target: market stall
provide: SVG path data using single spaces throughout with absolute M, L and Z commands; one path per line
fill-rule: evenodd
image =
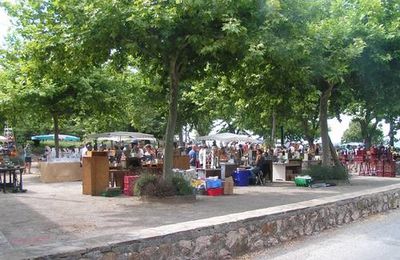
M 260 141 L 256 139 L 246 135 L 241 135 L 230 133 L 220 133 L 218 134 L 210 135 L 206 136 L 202 136 L 195 139 L 198 141 L 216 141 L 228 143 L 231 142 L 243 142 L 256 143 L 260 143 Z
M 158 140 L 154 137 L 154 135 L 144 133 L 136 132 L 130 132 L 119 131 L 115 132 L 108 132 L 88 135 L 87 139 L 90 140 L 103 141 L 124 142 L 129 142 L 145 140 L 154 143 Z
M 300 160 L 290 160 L 287 162 L 277 162 L 273 163 L 272 168 L 272 181 L 292 181 L 297 176 L 301 173 L 302 165 L 302 161 Z
M 79 159 L 68 159 L 64 159 L 49 161 L 45 161 L 39 162 L 40 180 L 45 183 L 60 182 L 78 181 L 82 180 L 82 168 Z

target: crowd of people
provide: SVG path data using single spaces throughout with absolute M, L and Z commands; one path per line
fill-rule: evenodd
M 192 144 L 190 143 L 185 146 L 178 147 L 178 150 L 182 153 L 189 155 L 190 163 L 191 168 L 216 168 L 220 166 L 219 163 L 229 161 L 233 162 L 237 164 L 252 165 L 256 158 L 256 153 L 257 149 L 261 149 L 261 144 L 253 144 L 247 143 L 241 144 L 233 142 L 228 145 L 224 146 L 217 146 L 215 142 L 211 145 L 207 145 L 206 143 L 200 144 Z
M 96 142 L 93 143 L 91 142 L 86 143 L 82 148 L 80 153 L 81 157 L 87 154 L 88 151 L 94 151 L 107 152 L 110 164 L 114 165 L 118 165 L 125 164 L 129 158 L 135 158 L 136 164 L 139 164 L 148 162 L 152 162 L 162 158 L 162 152 L 149 143 L 146 144 L 142 142 L 133 141 L 129 143 L 119 142 L 114 143 L 111 147 L 103 143 L 99 144 Z

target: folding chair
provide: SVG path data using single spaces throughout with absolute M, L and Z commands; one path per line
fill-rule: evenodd
M 262 170 L 259 171 L 259 172 L 255 174 L 256 178 L 256 182 L 255 185 L 263 185 L 265 184 L 264 179 L 264 174 Z

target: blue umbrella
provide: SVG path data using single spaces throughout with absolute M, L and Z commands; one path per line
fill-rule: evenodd
M 32 135 L 31 140 L 37 140 L 41 141 L 54 140 L 54 134 L 48 134 L 46 135 L 41 135 L 33 136 Z M 59 140 L 68 141 L 80 141 L 80 138 L 75 136 L 70 135 L 66 135 L 60 134 L 59 136 Z

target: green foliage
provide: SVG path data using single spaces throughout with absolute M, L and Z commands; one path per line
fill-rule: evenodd
M 174 187 L 173 183 L 168 179 L 164 179 L 160 178 L 157 182 L 154 189 L 153 193 L 149 193 L 145 194 L 148 196 L 152 196 L 160 198 L 173 196 L 178 195 L 176 191 L 176 187 Z
M 317 182 L 321 181 L 340 180 L 347 181 L 351 178 L 348 172 L 344 167 L 340 166 L 329 167 L 318 165 L 314 165 L 316 166 L 312 166 L 308 169 L 302 172 L 302 175 L 308 175 L 312 177 L 314 181 L 318 181 Z
M 357 142 L 364 142 L 365 138 L 363 137 L 361 127 L 359 122 L 355 120 L 351 121 L 348 129 L 346 129 L 344 133 L 341 141 L 342 143 Z M 372 144 L 374 144 L 378 145 L 382 143 L 383 143 L 383 133 L 381 129 L 374 128 L 370 123 L 368 127 L 369 129 L 369 133 L 371 136 L 371 140 Z
M 134 194 L 138 196 L 149 195 L 150 195 L 154 194 L 156 187 L 158 179 L 157 176 L 149 174 L 142 174 L 138 180 L 136 181 L 134 189 Z
M 194 194 L 193 188 L 190 183 L 186 180 L 180 175 L 174 175 L 173 177 L 172 175 L 171 181 L 173 186 L 176 190 L 176 195 L 190 195 Z
M 34 1 L 8 1 L 0 3 L 14 19 L 16 27 L 8 42 L 7 50 L 0 50 L 0 123 L 7 121 L 15 130 L 17 142 L 21 144 L 35 133 L 51 133 L 56 126 L 53 120 L 58 119 L 60 132 L 76 133 L 81 136 L 94 132 L 130 130 L 152 133 L 159 137 L 165 136 L 169 145 L 176 130 L 185 127 L 204 135 L 210 131 L 213 122 L 217 120 L 225 122 L 227 131 L 249 130 L 266 138 L 270 136 L 273 117 L 277 128 L 282 125 L 290 138 L 301 138 L 311 141 L 321 134 L 326 142 L 327 129 L 318 129 L 319 98 L 328 85 L 333 86 L 328 100 L 329 108 L 324 118 L 346 112 L 360 120 L 362 139 L 371 139 L 376 133 L 377 123 L 384 119 L 391 122 L 400 116 L 399 96 L 400 42 L 398 1 L 364 0 L 324 0 L 306 1 L 302 0 L 194 1 L 108 1 L 71 0 L 57 1 L 38 0 Z M 164 136 L 168 124 L 172 130 Z M 172 101 L 165 98 L 170 95 L 176 98 Z M 167 107 L 176 101 L 178 107 Z
M 142 196 L 159 197 L 159 198 L 178 195 L 193 195 L 193 189 L 188 181 L 187 181 L 181 176 L 175 175 L 166 179 L 160 178 L 154 175 L 148 174 L 144 174 L 142 173 L 141 177 L 137 181 L 134 188 L 134 194 L 138 196 Z

